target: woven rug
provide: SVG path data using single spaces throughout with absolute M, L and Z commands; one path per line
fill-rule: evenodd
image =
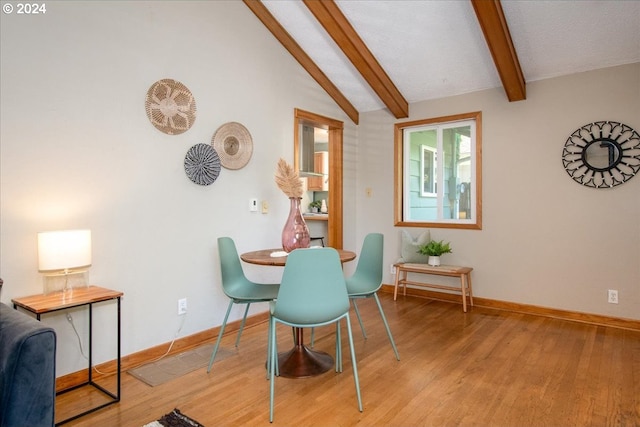
M 153 362 L 127 371 L 130 374 L 141 381 L 153 387 L 167 382 L 200 368 L 206 368 L 213 350 L 214 344 L 207 344 L 182 353 Z M 214 364 L 236 353 L 231 350 L 225 349 L 220 346 Z
M 158 420 L 144 425 L 143 427 L 204 427 L 203 425 L 196 421 L 190 418 L 183 414 L 176 408 L 170 413 L 165 415 Z

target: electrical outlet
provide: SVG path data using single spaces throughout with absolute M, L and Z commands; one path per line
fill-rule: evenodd
M 618 291 L 616 290 L 608 290 L 608 303 L 617 304 L 618 304 L 619 300 L 618 299 Z
M 178 315 L 183 315 L 187 313 L 187 298 L 183 298 L 178 300 Z
M 395 265 L 391 264 L 390 267 L 390 273 L 391 275 L 395 275 L 396 273 L 396 269 Z
M 268 201 L 264 200 L 262 202 L 262 212 L 263 214 L 267 214 L 269 210 L 269 206 Z

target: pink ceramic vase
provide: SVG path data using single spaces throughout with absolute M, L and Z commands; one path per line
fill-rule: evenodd
M 289 252 L 299 248 L 308 248 L 310 245 L 310 237 L 308 228 L 301 213 L 300 208 L 301 198 L 290 197 L 290 210 L 289 215 L 282 232 L 282 246 L 285 252 Z

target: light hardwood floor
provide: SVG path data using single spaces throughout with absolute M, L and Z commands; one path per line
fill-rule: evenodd
M 353 312 L 352 321 L 364 411 L 358 411 L 345 331 L 343 335 L 344 373 L 337 374 L 332 370 L 315 378 L 299 379 L 276 378 L 274 426 L 529 426 L 640 426 L 640 332 L 483 308 L 474 307 L 467 313 L 462 312 L 461 305 L 413 297 L 400 297 L 395 302 L 389 293 L 380 293 L 381 299 L 402 360 L 396 361 L 373 300 L 359 301 L 369 339 L 364 340 Z M 232 356 L 215 363 L 210 375 L 203 368 L 158 387 L 150 387 L 125 373 L 123 377 L 121 402 L 67 424 L 71 426 L 141 426 L 176 408 L 207 426 L 269 426 L 269 384 L 265 377 L 267 324 L 260 324 L 245 330 L 239 349 L 233 349 L 235 337 L 233 333 L 223 337 L 222 346 L 235 352 Z M 334 335 L 329 327 L 316 331 L 316 348 L 334 355 Z M 279 333 L 279 350 L 289 349 L 292 333 L 283 328 Z M 58 416 L 73 409 L 74 403 L 64 403 L 58 406 Z

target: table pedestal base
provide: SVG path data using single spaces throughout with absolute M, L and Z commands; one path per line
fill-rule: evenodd
M 278 354 L 278 364 L 281 377 L 292 378 L 303 378 L 318 375 L 328 371 L 334 365 L 333 357 L 324 352 L 310 350 L 310 349 L 303 345 L 295 345 L 290 351 Z

